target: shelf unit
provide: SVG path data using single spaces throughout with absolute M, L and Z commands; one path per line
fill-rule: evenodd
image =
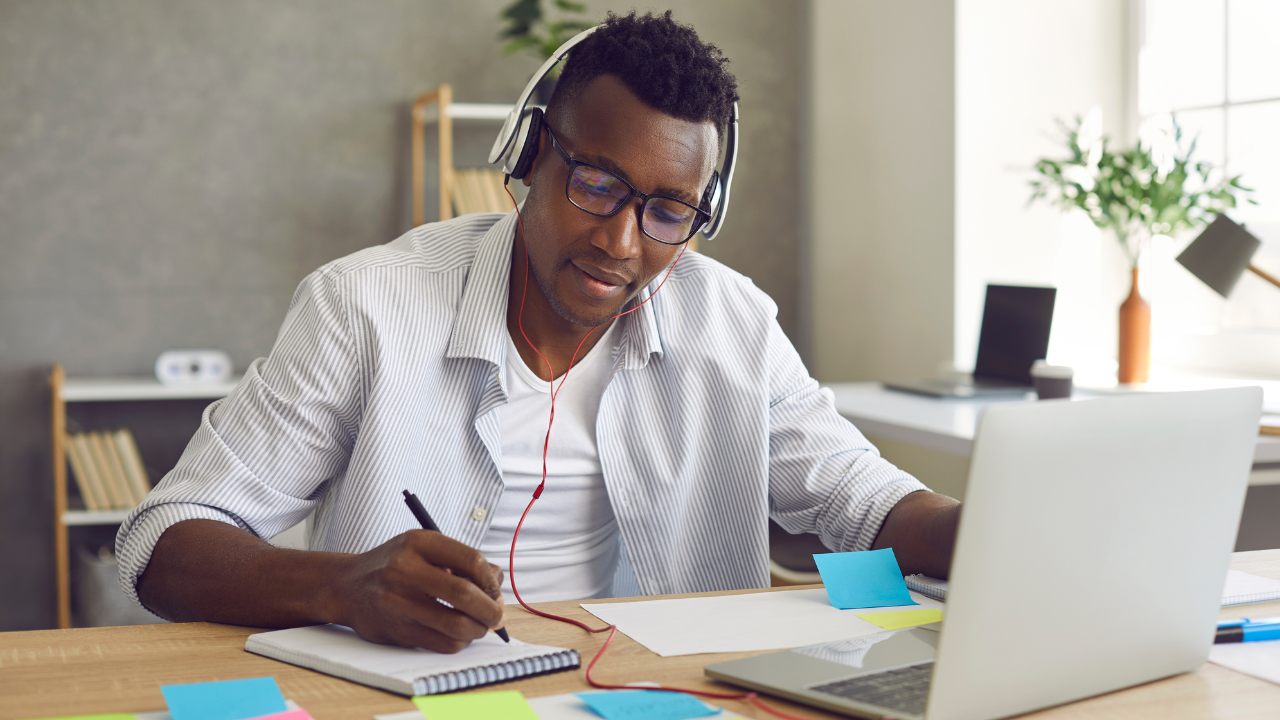
M 52 463 L 54 487 L 54 536 L 57 595 L 57 619 L 59 628 L 71 628 L 70 599 L 70 556 L 68 528 L 76 526 L 115 525 L 122 522 L 131 510 L 125 509 L 96 511 L 68 509 L 68 470 L 64 447 L 66 432 L 66 403 L 209 399 L 218 399 L 230 393 L 239 379 L 227 383 L 179 386 L 166 386 L 151 378 L 67 378 L 61 365 L 54 365 L 50 374 Z
M 440 221 L 453 218 L 452 203 L 455 176 L 453 162 L 453 120 L 503 122 L 514 106 L 507 104 L 453 103 L 451 85 L 445 84 L 418 97 L 412 104 L 411 140 L 412 166 L 413 218 L 414 226 L 425 224 L 425 126 L 433 121 L 437 126 L 439 174 L 439 195 Z

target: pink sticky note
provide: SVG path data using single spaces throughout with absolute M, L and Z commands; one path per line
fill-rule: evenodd
M 305 709 L 300 709 L 286 711 L 284 712 L 271 714 L 250 719 L 251 720 L 313 720 Z

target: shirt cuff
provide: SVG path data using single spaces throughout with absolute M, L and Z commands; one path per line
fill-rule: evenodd
M 912 477 L 908 476 L 883 488 L 866 501 L 867 513 L 864 521 L 859 526 L 859 531 L 855 538 L 854 547 L 847 550 L 863 551 L 871 549 L 888 515 L 900 500 L 908 495 L 917 492 L 930 490 L 924 484 Z
M 250 529 L 230 514 L 206 505 L 191 503 L 166 503 L 142 509 L 139 515 L 126 520 L 117 538 L 116 547 L 120 585 L 126 596 L 149 611 L 140 601 L 136 587 L 138 579 L 148 566 L 155 547 L 163 533 L 170 527 L 185 520 L 206 519 L 223 522 L 246 530 Z

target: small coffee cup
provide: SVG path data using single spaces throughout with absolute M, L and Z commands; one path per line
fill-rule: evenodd
M 1073 368 L 1065 366 L 1050 365 L 1042 360 L 1036 360 L 1031 369 L 1031 373 L 1035 390 L 1040 400 L 1070 398 L 1072 394 L 1073 382 Z

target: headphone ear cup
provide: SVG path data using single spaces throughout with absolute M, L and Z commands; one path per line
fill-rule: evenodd
M 531 169 L 532 165 L 538 154 L 543 123 L 543 110 L 534 107 L 529 114 L 527 122 L 527 127 L 518 139 L 517 147 L 518 155 L 510 173 L 511 178 L 518 180 L 524 179 Z
M 722 188 L 719 171 L 715 171 L 704 192 L 703 197 L 703 203 L 708 209 L 710 216 L 704 226 L 704 228 L 714 223 L 716 218 L 720 211 L 719 205 L 722 192 Z

